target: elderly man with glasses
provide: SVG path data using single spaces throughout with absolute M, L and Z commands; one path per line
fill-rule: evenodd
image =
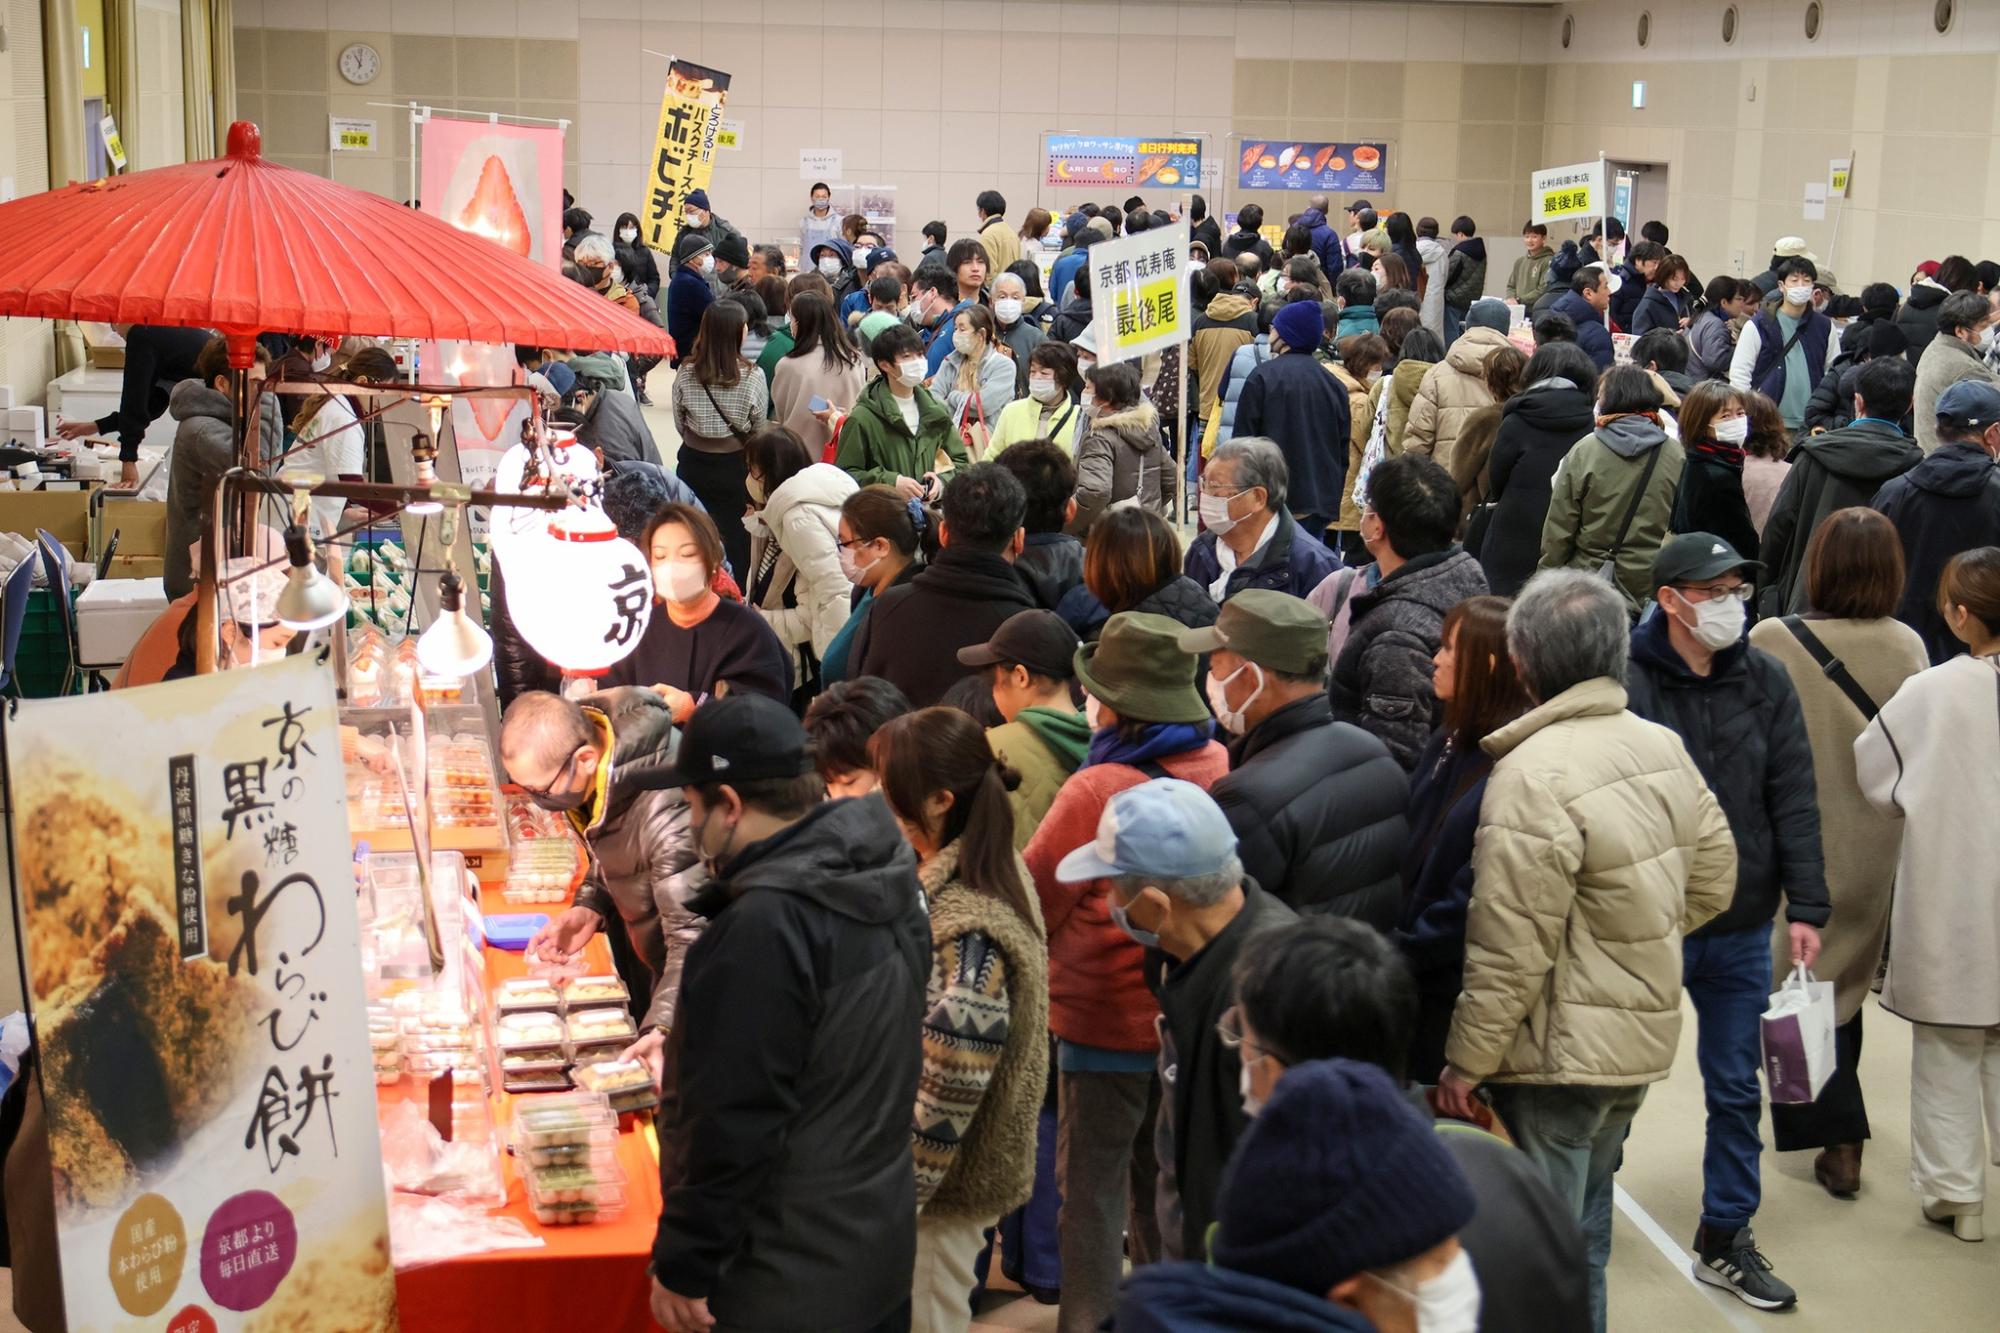
M 1185 574 L 1204 587 L 1219 604 L 1247 587 L 1270 589 L 1303 598 L 1341 565 L 1331 551 L 1288 510 L 1290 472 L 1284 454 L 1273 440 L 1246 434 L 1218 444 L 1201 473 L 1199 509 L 1204 532 L 1190 545 L 1185 561 Z

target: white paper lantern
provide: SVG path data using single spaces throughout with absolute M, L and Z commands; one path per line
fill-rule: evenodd
M 519 537 L 538 538 L 546 532 L 550 515 L 545 510 L 494 506 L 489 519 L 488 538 L 491 549 L 505 562 L 513 545 Z M 586 483 L 596 480 L 600 470 L 591 450 L 576 442 L 572 434 L 555 434 L 545 455 L 548 469 L 573 493 Z M 506 494 L 546 493 L 547 486 L 539 482 L 532 488 L 524 486 L 523 479 L 529 456 L 527 446 L 516 443 L 503 454 L 494 474 L 492 489 Z M 507 567 L 505 576 L 511 584 L 513 574 L 511 565 Z
M 518 534 L 502 559 L 508 607 L 515 625 L 530 647 L 567 675 L 600 676 L 631 652 L 648 626 L 653 609 L 653 584 L 649 564 L 636 546 L 620 537 L 608 519 L 598 510 L 569 508 L 548 519 L 540 536 Z

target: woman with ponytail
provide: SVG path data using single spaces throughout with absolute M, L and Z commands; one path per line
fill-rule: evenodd
M 1037 1124 L 1048 1076 L 1046 937 L 1030 875 L 1014 847 L 1013 812 L 1007 793 L 1020 779 L 995 758 L 980 727 L 957 709 L 934 707 L 893 719 L 876 732 L 869 749 L 882 794 L 917 856 L 931 924 L 933 947 L 912 1138 L 919 1211 L 912 1333 L 963 1333 L 970 1325 L 970 1300 L 984 1232 L 1029 1198 L 1034 1180 Z

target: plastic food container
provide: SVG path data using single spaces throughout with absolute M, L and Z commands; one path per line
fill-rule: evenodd
M 534 1046 L 560 1046 L 565 1034 L 563 1022 L 555 1011 L 504 1012 L 497 1020 L 498 1043 L 505 1050 Z
M 493 992 L 496 1010 L 504 1014 L 525 1011 L 546 1011 L 552 1016 L 561 1004 L 561 992 L 549 978 L 511 978 L 500 983 Z
M 646 1109 L 658 1105 L 660 1100 L 650 1072 L 643 1063 L 636 1060 L 614 1060 L 580 1067 L 575 1074 L 576 1083 L 586 1090 L 604 1095 L 613 1111 L 621 1113 Z
M 502 1086 L 508 1093 L 543 1092 L 558 1092 L 570 1090 L 573 1086 L 566 1062 L 558 1060 L 507 1062 L 503 1063 Z
M 531 1167 L 570 1163 L 589 1158 L 594 1149 L 616 1143 L 616 1118 L 598 1095 L 570 1093 L 543 1098 L 516 1107 L 514 1125 L 514 1149 Z
M 576 1011 L 606 1008 L 622 1010 L 630 1003 L 629 990 L 618 977 L 610 975 L 587 975 L 568 979 L 562 985 L 562 997 L 564 1008 L 573 1015 Z
M 570 1014 L 566 1021 L 568 1039 L 574 1045 L 590 1045 L 613 1041 L 629 1042 L 637 1038 L 636 1028 L 629 1014 L 620 1009 L 588 1009 Z
M 608 1184 L 592 1185 L 579 1190 L 541 1191 L 531 1181 L 527 1188 L 528 1202 L 539 1223 L 546 1226 L 590 1224 L 610 1219 L 622 1213 L 624 1205 L 623 1186 Z

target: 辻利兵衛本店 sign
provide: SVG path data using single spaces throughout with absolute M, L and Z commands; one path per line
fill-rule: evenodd
M 1606 205 L 1602 163 L 1593 162 L 1538 171 L 1531 174 L 1531 222 L 1542 223 L 1565 219 L 1599 216 Z

